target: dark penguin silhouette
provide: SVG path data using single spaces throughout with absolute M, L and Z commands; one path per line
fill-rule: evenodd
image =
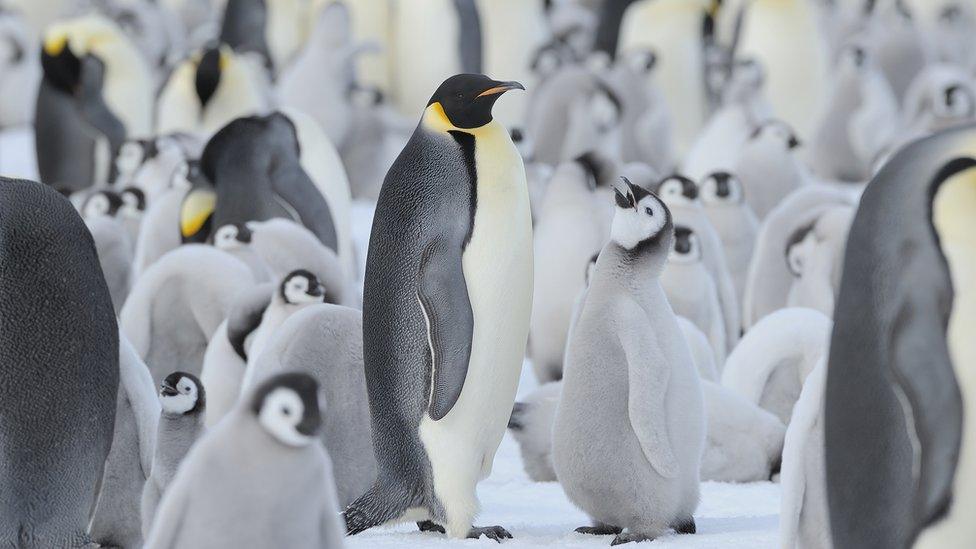
M 34 182 L 0 178 L 0 546 L 23 548 L 81 547 L 90 542 L 86 531 L 113 436 L 119 375 L 119 343 L 115 314 L 91 236 L 71 204 L 51 188 Z
M 207 239 L 211 230 L 227 225 L 242 225 L 249 221 L 262 221 L 277 217 L 290 219 L 303 225 L 316 235 L 323 244 L 334 251 L 338 250 L 336 230 L 328 203 L 300 164 L 300 148 L 294 124 L 280 112 L 264 116 L 247 117 L 234 120 L 215 134 L 206 145 L 199 164 L 199 175 L 194 180 L 194 191 L 189 194 L 184 202 L 181 222 L 184 241 L 201 242 Z M 208 198 L 204 187 L 211 187 L 216 195 Z
M 101 95 L 105 74 L 105 64 L 91 54 L 79 58 L 72 52 L 68 42 L 57 45 L 44 47 L 41 52 L 43 76 L 39 89 L 35 117 L 35 140 L 40 180 L 65 192 L 81 190 L 96 184 L 111 181 L 114 168 L 111 164 L 126 138 L 126 127 L 109 109 Z
M 955 298 L 963 291 L 970 296 L 976 277 L 965 276 L 956 281 L 968 287 L 953 286 L 946 236 L 940 232 L 934 204 L 956 176 L 974 177 L 976 125 L 948 131 L 913 143 L 896 154 L 867 186 L 850 230 L 829 355 L 825 402 L 825 450 L 828 500 L 834 548 L 909 548 L 922 531 L 953 515 L 953 502 L 960 499 L 953 486 L 964 438 L 964 406 L 956 373 L 973 364 L 954 364 L 949 327 L 953 316 L 966 314 L 965 306 Z M 968 227 L 973 226 L 970 208 Z

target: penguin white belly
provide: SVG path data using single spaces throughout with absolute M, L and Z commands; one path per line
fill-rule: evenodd
M 976 220 L 971 213 L 976 210 L 976 170 L 970 169 L 944 182 L 938 191 L 933 203 L 933 219 L 950 272 L 953 283 L 954 296 L 947 334 L 949 352 L 962 396 L 963 412 L 961 449 L 953 483 L 953 499 L 946 518 L 922 532 L 915 545 L 919 549 L 972 546 L 976 541 L 976 521 L 971 520 L 976 505 L 976 341 L 972 337 L 976 330 L 976 293 L 973 282 L 976 278 Z
M 476 130 L 477 206 L 471 238 L 462 257 L 462 267 L 474 320 L 471 355 L 463 388 L 455 405 L 445 417 L 436 422 L 425 415 L 420 424 L 419 433 L 432 467 L 434 492 L 446 510 L 448 535 L 464 537 L 477 510 L 476 483 L 490 472 L 492 460 L 503 435 L 512 409 L 525 350 L 532 300 L 533 266 L 531 220 L 524 169 L 515 148 L 502 126 L 493 122 Z

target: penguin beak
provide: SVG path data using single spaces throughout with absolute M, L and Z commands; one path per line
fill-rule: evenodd
M 791 150 L 798 148 L 802 143 L 796 136 L 791 136 L 788 142 L 788 148 Z
M 505 82 L 497 81 L 493 81 L 493 86 L 483 91 L 476 96 L 476 98 L 480 98 L 488 96 L 498 95 L 514 89 L 525 90 L 524 86 L 520 83 L 515 81 L 509 81 Z
M 175 396 L 179 394 L 178 390 L 174 387 L 165 379 L 160 386 L 162 395 L 167 396 Z
M 615 201 L 617 206 L 623 209 L 635 207 L 635 201 L 631 192 L 626 186 L 623 191 L 621 189 L 616 182 L 612 182 L 611 187 L 613 188 Z
M 637 192 L 636 190 L 638 187 L 625 177 L 622 177 L 623 181 L 625 182 L 628 187 L 628 194 L 631 204 L 635 211 L 638 209 L 636 196 Z

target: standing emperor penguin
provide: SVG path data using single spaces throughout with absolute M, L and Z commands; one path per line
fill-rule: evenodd
M 699 184 L 699 196 L 702 202 L 704 211 L 709 221 L 714 227 L 721 241 L 729 272 L 736 290 L 736 294 L 740 307 L 743 302 L 748 271 L 759 230 L 759 223 L 754 213 L 746 202 L 741 182 L 735 175 L 725 171 L 718 171 L 708 175 Z
M 336 549 L 342 547 L 342 529 L 337 506 L 331 461 L 316 437 L 322 423 L 322 403 L 319 399 L 319 384 L 308 374 L 292 372 L 274 376 L 244 395 L 227 417 L 201 437 L 185 457 L 159 505 L 145 549 L 235 549 L 243 547 L 285 547 L 293 549 Z
M 151 463 L 151 475 L 147 478 L 142 491 L 140 509 L 142 535 L 148 536 L 159 501 L 176 474 L 177 468 L 191 447 L 200 436 L 204 428 L 203 418 L 206 407 L 206 395 L 203 385 L 197 377 L 185 372 L 174 372 L 161 381 L 158 399 L 161 410 L 157 426 L 155 450 Z
M 51 188 L 34 182 L 0 178 L 0 379 L 0 546 L 24 548 L 81 547 L 90 542 L 87 529 L 112 441 L 119 384 L 118 330 L 109 292 L 102 276 L 94 245 L 84 223 L 69 202 Z
M 37 97 L 37 89 L 42 76 L 41 65 L 35 56 L 29 54 L 36 48 L 37 38 L 22 14 L 15 11 L 9 11 L 0 5 L 0 97 L 5 98 L 0 104 L 0 128 L 31 124 L 33 115 L 33 107 Z
M 499 82 L 479 74 L 459 74 L 446 79 L 431 97 L 419 126 L 385 178 L 373 223 L 365 276 L 363 321 L 365 370 L 373 423 L 373 437 L 379 472 L 375 485 L 344 511 L 350 534 L 397 519 L 425 519 L 424 528 L 439 528 L 442 523 L 451 537 L 511 537 L 503 527 L 471 528 L 477 510 L 476 483 L 489 474 L 494 454 L 502 438 L 514 400 L 527 338 L 532 298 L 533 270 L 531 217 L 523 163 L 506 129 L 492 119 L 491 108 L 503 92 L 524 87 L 516 82 Z
M 825 446 L 828 503 L 834 546 L 838 549 L 857 547 L 927 548 L 970 547 L 976 544 L 976 437 L 976 345 L 972 335 L 976 329 L 976 168 L 976 125 L 967 125 L 917 141 L 896 153 L 865 189 L 849 235 L 828 360 L 825 405 Z
M 577 532 L 591 534 L 616 534 L 613 544 L 656 539 L 670 527 L 683 534 L 697 531 L 693 515 L 699 503 L 699 476 L 706 429 L 701 382 L 690 351 L 658 279 L 672 247 L 673 226 L 669 209 L 656 195 L 625 180 L 626 192 L 615 188 L 616 211 L 609 242 L 600 253 L 580 316 L 569 340 L 561 395 L 553 429 L 553 462 L 556 474 L 569 499 L 594 519 L 593 527 L 580 527 Z
M 192 55 L 178 64 L 173 70 L 160 92 L 156 108 L 156 133 L 186 132 L 206 137 L 211 136 L 228 123 L 239 117 L 264 114 L 270 109 L 270 84 L 260 68 L 253 61 L 235 52 L 227 45 L 214 45 Z

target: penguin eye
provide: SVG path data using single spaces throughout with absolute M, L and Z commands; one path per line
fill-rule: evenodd
M 653 216 L 653 209 L 650 207 L 645 207 L 645 213 L 649 216 Z
M 282 413 L 286 416 L 290 416 L 292 412 L 291 411 L 290 407 L 286 406 L 283 406 L 281 409 Z

